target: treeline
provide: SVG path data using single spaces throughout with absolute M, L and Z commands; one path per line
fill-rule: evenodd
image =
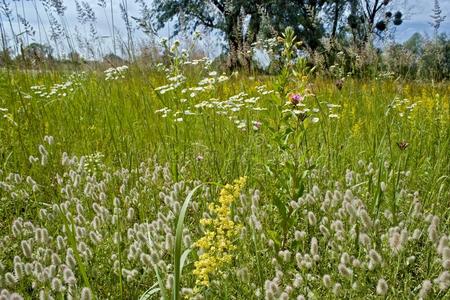
M 399 0 L 299 0 L 295 1 L 277 0 L 134 0 L 133 4 L 139 8 L 137 15 L 131 15 L 128 0 L 111 1 L 99 0 L 95 3 L 91 1 L 75 0 L 78 25 L 74 26 L 66 18 L 67 8 L 63 0 L 10 1 L 0 0 L 0 31 L 1 43 L 0 64 L 29 67 L 39 64 L 90 64 L 101 61 L 114 65 L 125 61 L 132 62 L 145 58 L 155 62 L 164 61 L 164 47 L 157 47 L 158 32 L 165 27 L 170 26 L 170 38 L 188 35 L 200 29 L 207 32 L 212 36 L 220 36 L 225 42 L 224 54 L 217 59 L 230 70 L 239 69 L 277 73 L 282 46 L 276 41 L 287 27 L 292 27 L 299 42 L 296 55 L 306 58 L 319 71 L 332 76 L 341 77 L 351 74 L 357 76 L 402 76 L 412 78 L 448 79 L 450 75 L 450 39 L 444 34 L 439 34 L 439 30 L 445 19 L 438 0 L 435 0 L 430 22 L 435 34 L 430 38 L 415 34 L 407 42 L 400 44 L 394 42 L 395 32 L 401 31 L 404 15 Z M 106 19 L 108 36 L 101 35 L 97 30 L 99 11 Z M 27 5 L 34 9 L 33 19 L 38 20 L 34 27 L 27 19 Z M 255 55 L 260 49 L 268 57 L 269 66 L 261 66 L 261 55 Z M 145 42 L 137 41 L 136 33 L 146 36 Z

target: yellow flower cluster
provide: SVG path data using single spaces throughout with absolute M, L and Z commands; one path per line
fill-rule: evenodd
M 351 129 L 352 133 L 353 136 L 355 137 L 359 136 L 362 130 L 361 131 L 362 126 L 362 122 L 363 121 L 359 120 L 353 124 Z
M 228 184 L 221 190 L 218 204 L 211 203 L 208 207 L 209 212 L 216 217 L 201 219 L 200 223 L 208 228 L 203 237 L 198 240 L 194 245 L 204 251 L 195 263 L 195 268 L 193 272 L 197 279 L 196 286 L 209 286 L 209 276 L 225 265 L 231 262 L 232 258 L 231 252 L 237 248 L 232 241 L 239 233 L 241 226 L 233 222 L 231 218 L 231 205 L 239 196 L 241 190 L 245 184 L 247 178 L 241 177 L 232 184 Z

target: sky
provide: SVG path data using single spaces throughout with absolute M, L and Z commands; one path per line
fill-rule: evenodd
M 432 36 L 433 34 L 433 29 L 429 23 L 431 20 L 432 10 L 434 6 L 434 0 L 410 0 L 408 1 L 402 1 L 406 3 L 405 21 L 400 27 L 398 34 L 396 36 L 399 41 L 403 41 L 407 39 L 416 32 L 418 32 Z M 440 0 L 440 5 L 443 15 L 447 17 L 441 25 L 439 32 L 450 35 L 450 0 Z
M 402 25 L 398 27 L 394 36 L 397 41 L 402 42 L 408 39 L 413 33 L 418 32 L 428 36 L 433 36 L 433 29 L 430 25 L 432 11 L 434 0 L 392 0 L 393 5 L 400 7 L 404 15 L 404 21 Z M 139 17 L 139 7 L 135 0 L 110 0 L 105 0 L 108 4 L 107 11 L 97 5 L 97 0 L 83 0 L 89 3 L 93 7 L 97 20 L 95 25 L 99 38 L 97 44 L 103 53 L 113 52 L 111 32 L 111 24 L 109 6 L 110 1 L 113 3 L 117 36 L 126 40 L 126 31 L 122 21 L 119 6 L 123 1 L 127 2 L 129 15 Z M 42 5 L 41 0 L 0 0 L 0 12 L 1 10 L 2 2 L 8 3 L 13 14 L 12 27 L 16 34 L 23 31 L 23 24 L 19 31 L 18 19 L 16 15 L 16 5 L 20 15 L 24 15 L 36 32 L 34 38 L 29 38 L 29 42 L 35 41 L 36 42 L 46 43 L 50 30 L 47 17 Z M 75 0 L 65 0 L 63 4 L 67 7 L 64 19 L 72 36 L 78 33 L 83 36 L 87 36 L 89 32 L 89 27 L 80 25 L 77 20 L 77 14 L 75 6 Z M 205 36 L 200 46 L 206 49 L 207 54 L 211 57 L 216 56 L 221 53 L 221 41 L 215 36 Z M 450 35 L 450 0 L 440 0 L 441 9 L 444 15 L 449 15 L 441 25 L 440 32 Z M 138 42 L 146 39 L 146 37 L 137 27 L 134 31 L 133 36 Z M 171 28 L 170 24 L 158 32 L 159 37 L 166 37 L 170 32 Z M 3 14 L 0 21 L 9 33 L 11 26 Z M 37 17 L 36 10 L 34 3 L 37 3 L 37 10 L 41 20 Z M 144 1 L 150 6 L 151 0 Z M 89 56 L 87 51 L 82 55 Z M 136 21 L 132 23 L 136 28 Z M 51 45 L 55 48 L 55 44 Z M 119 50 L 117 54 L 121 54 Z

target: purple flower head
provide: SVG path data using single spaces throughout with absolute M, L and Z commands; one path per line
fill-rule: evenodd
M 294 94 L 291 94 L 289 98 L 290 98 L 290 100 L 293 105 L 297 105 L 298 104 L 304 100 L 304 97 L 301 95 L 296 93 L 292 93 Z

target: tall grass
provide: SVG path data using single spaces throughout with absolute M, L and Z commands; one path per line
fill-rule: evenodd
M 0 89 L 0 182 L 0 233 L 6 250 L 1 253 L 0 286 L 33 297 L 41 293 L 86 295 L 90 292 L 100 298 L 136 298 L 148 290 L 148 297 L 156 296 L 158 291 L 177 291 L 194 297 L 254 299 L 276 297 L 295 298 L 288 288 L 306 294 L 351 297 L 386 294 L 393 298 L 417 294 L 425 281 L 445 276 L 436 260 L 444 250 L 436 251 L 438 240 L 426 237 L 436 227 L 442 236 L 449 233 L 450 113 L 448 84 L 389 80 L 367 81 L 347 79 L 341 90 L 330 80 L 312 77 L 298 78 L 291 74 L 282 90 L 278 78 L 237 74 L 221 82 L 203 66 L 186 66 L 177 70 L 187 78 L 172 91 L 162 92 L 157 87 L 170 84 L 173 70 L 150 70 L 131 65 L 117 80 L 105 80 L 104 72 L 92 71 L 74 76 L 65 72 L 2 71 Z M 199 237 L 203 229 L 198 223 L 218 194 L 214 188 L 201 187 L 198 199 L 181 203 L 198 182 L 230 182 L 244 175 L 250 188 L 233 207 L 235 221 L 243 224 L 242 236 L 236 243 L 235 264 L 218 271 L 209 288 L 194 291 L 195 279 L 191 273 L 197 253 L 187 256 L 182 275 L 180 271 L 181 243 L 187 249 L 193 249 L 191 240 Z M 31 238 L 26 228 L 11 236 L 11 224 L 23 224 L 27 219 L 47 230 L 50 235 L 48 248 L 57 253 L 56 235 L 64 236 L 75 257 L 74 276 L 79 281 L 72 286 L 68 277 L 66 290 L 57 292 L 44 282 L 37 290 L 29 289 L 34 279 L 26 272 L 13 284 L 5 279 L 5 273 L 20 264 L 11 260 L 21 252 L 20 242 Z M 334 218 L 340 218 L 344 224 L 343 242 L 335 237 L 340 249 L 325 250 L 327 238 L 318 229 L 320 224 L 331 230 Z M 370 249 L 376 249 L 383 258 L 383 269 L 376 271 L 351 266 L 350 261 L 363 260 Z M 412 237 L 413 229 L 420 229 L 423 235 L 403 247 L 385 240 L 399 236 L 406 227 Z M 204 78 L 216 78 L 216 82 L 193 97 L 181 90 L 197 87 Z M 369 214 L 373 226 L 358 222 L 347 202 L 352 203 L 357 211 Z M 286 92 L 305 94 L 304 106 L 294 108 Z M 435 298 L 448 296 L 442 278 L 432 284 Z M 80 227 L 102 236 L 102 243 L 90 242 Z M 331 199 L 327 191 L 334 193 L 343 210 L 323 204 Z M 421 220 L 410 215 L 419 201 L 422 208 Z M 319 250 L 321 258 L 310 268 L 307 252 L 313 257 Z M 361 232 L 372 239 L 370 248 L 357 238 Z M 303 121 L 291 112 L 309 107 Z M 204 101 L 211 103 L 229 99 L 220 105 L 194 107 Z M 303 255 L 296 266 L 292 264 L 296 251 Z M 412 256 L 416 257 L 416 269 L 410 270 L 405 261 L 413 265 Z M 65 220 L 64 231 L 53 220 Z M 162 107 L 172 110 L 163 118 Z M 46 245 L 37 241 L 33 251 Z M 28 258 L 38 261 L 37 251 Z M 94 203 L 104 208 L 92 208 Z

